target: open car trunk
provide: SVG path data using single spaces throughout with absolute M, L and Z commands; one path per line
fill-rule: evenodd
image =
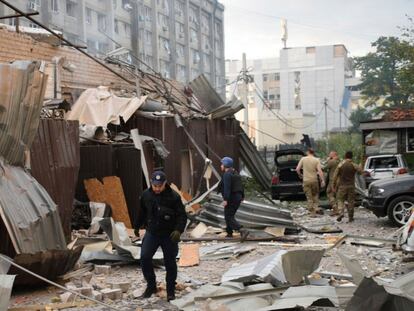
M 301 181 L 299 177 L 295 170 L 300 160 L 304 156 L 304 152 L 298 149 L 289 149 L 287 150 L 276 151 L 275 158 L 275 165 L 276 165 L 280 183 L 288 183 Z

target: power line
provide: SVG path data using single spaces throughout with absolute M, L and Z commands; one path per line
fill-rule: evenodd
M 268 133 L 258 129 L 242 121 L 239 122 L 244 125 L 245 125 L 250 128 L 256 131 L 272 138 L 284 144 L 290 144 L 270 134 L 268 134 Z

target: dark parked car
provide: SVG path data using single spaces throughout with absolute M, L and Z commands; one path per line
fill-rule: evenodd
M 286 150 L 276 151 L 275 158 L 276 171 L 272 178 L 271 192 L 273 199 L 278 199 L 282 196 L 303 194 L 302 182 L 297 173 L 296 168 L 301 158 L 305 155 L 304 152 L 298 149 L 288 149 Z
M 388 216 L 392 223 L 398 226 L 404 225 L 408 220 L 414 207 L 414 175 L 410 174 L 396 178 L 392 178 L 376 181 L 371 184 L 368 190 L 368 195 L 363 204 L 369 209 L 373 211 L 376 216 L 381 217 Z

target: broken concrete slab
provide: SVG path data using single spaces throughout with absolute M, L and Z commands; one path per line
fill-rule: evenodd
M 64 293 L 59 296 L 62 303 L 66 303 L 70 301 L 73 301 L 75 298 L 75 294 L 74 294 L 70 292 L 66 292 Z
M 350 273 L 351 273 L 354 284 L 359 285 L 366 276 L 367 276 L 365 271 L 364 271 L 359 263 L 359 261 L 355 259 L 349 257 L 340 252 L 338 252 L 338 254 L 341 260 Z
M 95 265 L 94 267 L 94 271 L 96 274 L 100 274 L 109 275 L 111 272 L 111 266 L 105 265 Z
M 103 299 L 117 300 L 122 299 L 123 295 L 122 294 L 122 290 L 120 289 L 110 289 L 106 288 L 106 289 L 101 290 L 102 296 L 103 294 Z
M 202 222 L 200 222 L 192 231 L 190 234 L 191 237 L 194 238 L 201 238 L 208 230 L 208 226 L 206 225 Z
M 303 277 L 309 275 L 317 269 L 325 250 L 291 250 L 293 251 L 280 250 L 271 255 L 255 261 L 231 268 L 222 277 L 222 282 L 230 281 L 247 282 L 258 279 L 274 284 L 281 284 L 288 283 L 293 285 L 298 284 L 303 280 Z
M 279 237 L 284 236 L 285 232 L 285 228 L 283 227 L 266 227 L 264 231 L 265 232 L 272 235 L 272 236 Z
M 125 282 L 109 282 L 108 285 L 110 285 L 112 289 L 121 289 L 122 293 L 124 293 L 128 292 L 128 291 L 131 286 L 131 282 L 123 281 Z

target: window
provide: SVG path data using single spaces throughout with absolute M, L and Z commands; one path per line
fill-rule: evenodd
M 150 45 L 152 44 L 152 32 L 146 30 L 145 33 L 145 44 Z
M 169 19 L 166 15 L 159 13 L 158 14 L 158 24 L 160 28 L 161 26 L 163 31 L 168 31 L 169 23 Z
M 117 7 L 117 1 L 119 0 L 113 0 L 113 8 L 116 9 Z
M 369 165 L 369 169 L 380 169 L 395 168 L 399 167 L 398 161 L 397 157 L 393 156 L 389 156 L 391 157 L 385 157 L 371 158 Z
M 184 29 L 184 24 L 180 23 L 181 22 L 177 22 L 175 23 L 176 27 L 176 40 L 184 40 L 185 36 Z
M 191 71 L 191 78 L 192 80 L 198 77 L 199 75 L 199 70 L 194 68 L 192 68 Z
M 367 155 L 387 154 L 393 154 L 397 153 L 398 149 L 398 135 L 397 131 L 385 130 L 374 130 L 366 136 L 364 141 L 365 145 L 365 151 Z
M 268 81 L 268 74 L 264 74 L 262 75 L 263 81 L 264 82 Z
M 145 16 L 145 21 L 149 23 L 152 22 L 152 9 L 149 7 L 145 6 L 144 8 Z
M 196 8 L 192 6 L 190 6 L 189 15 L 189 21 L 192 26 L 198 29 L 199 25 L 198 12 L 198 8 Z
M 170 48 L 170 44 L 168 40 L 162 37 L 159 37 L 159 42 L 160 48 L 164 53 L 164 55 L 170 55 L 171 53 Z
M 201 28 L 203 32 L 209 34 L 210 32 L 210 16 L 205 14 L 202 14 L 201 19 Z
M 86 22 L 87 24 L 91 24 L 92 22 L 92 10 L 90 8 L 86 8 Z
M 263 95 L 264 99 L 269 99 L 268 96 L 268 91 L 263 91 Z
M 275 81 L 279 81 L 280 79 L 280 73 L 275 73 L 274 75 L 274 79 Z
M 41 4 L 40 0 L 29 0 L 28 5 L 28 7 L 30 10 L 37 11 L 40 9 Z
M 192 62 L 194 65 L 198 65 L 200 62 L 200 53 L 197 51 L 193 49 L 191 49 L 192 58 Z
M 209 54 L 205 54 L 204 52 L 203 59 L 204 70 L 209 72 L 211 69 L 211 58 Z
M 160 69 L 162 76 L 166 77 L 164 78 L 169 78 L 171 77 L 170 70 L 170 63 L 166 61 L 162 60 L 160 60 Z
M 124 23 L 124 30 L 125 34 L 127 37 L 131 37 L 131 25 L 128 23 Z
M 177 65 L 176 68 L 177 68 L 176 71 L 176 76 L 177 80 L 181 81 L 182 82 L 186 82 L 186 67 L 181 65 Z
M 114 32 L 117 34 L 119 34 L 119 22 L 116 18 L 114 21 Z
M 94 40 L 88 39 L 87 40 L 87 47 L 89 52 L 96 52 L 97 48 L 96 50 L 96 42 Z
M 197 31 L 195 29 L 191 28 L 190 29 L 190 42 L 197 46 L 198 46 L 199 43 Z
M 99 42 L 98 46 L 99 52 L 103 53 L 101 54 L 106 54 L 108 50 L 108 44 L 106 43 Z
M 414 152 L 414 129 L 407 129 L 407 146 L 406 151 L 409 152 Z
M 178 44 L 176 44 L 176 49 L 177 57 L 180 59 L 184 59 L 185 57 L 185 49 L 184 45 Z
M 52 12 L 59 12 L 59 6 L 58 8 L 59 0 L 51 0 L 50 3 L 50 7 Z
M 66 3 L 66 11 L 67 15 L 72 17 L 76 17 L 77 3 L 75 2 L 70 1 L 72 0 L 67 0 Z
M 180 1 L 176 1 L 175 6 L 175 13 L 176 17 L 184 17 L 185 7 L 184 3 Z
M 131 3 L 130 5 L 130 0 L 122 0 L 122 8 L 127 11 L 131 10 L 132 8 Z
M 103 14 L 98 13 L 98 29 L 102 31 L 106 31 L 106 16 Z
M 306 54 L 315 54 L 316 50 L 315 47 L 306 47 Z

